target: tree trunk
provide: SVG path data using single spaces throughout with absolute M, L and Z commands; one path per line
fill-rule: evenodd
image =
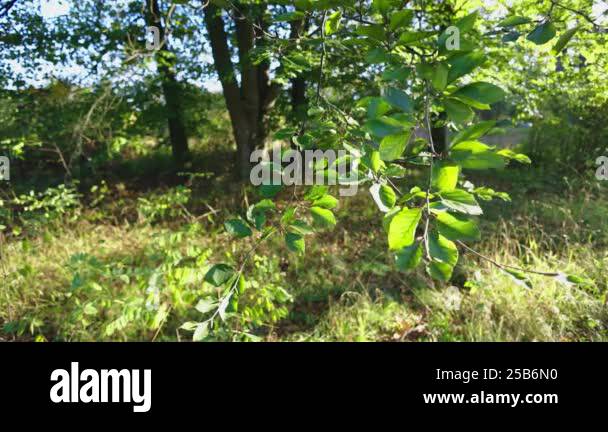
M 169 49 L 167 40 L 165 40 L 165 30 L 161 18 L 160 10 L 158 4 L 158 0 L 147 0 L 146 5 L 145 19 L 148 26 L 156 26 L 159 30 L 160 40 L 163 46 L 157 51 L 156 56 L 163 94 L 165 99 L 165 106 L 173 157 L 178 165 L 182 165 L 187 160 L 189 153 L 187 138 L 183 118 L 183 112 L 181 104 L 181 93 L 179 84 L 176 79 L 175 72 L 175 56 Z
M 268 62 L 253 64 L 250 57 L 251 51 L 255 46 L 256 37 L 253 22 L 257 20 L 257 28 L 264 28 L 262 7 L 239 5 L 239 10 L 246 16 L 235 16 L 236 41 L 238 46 L 239 68 L 241 80 L 240 87 L 237 78 L 237 71 L 231 60 L 232 53 L 228 44 L 228 39 L 220 9 L 212 4 L 204 8 L 205 22 L 211 45 L 215 68 L 221 83 L 237 147 L 237 161 L 239 177 L 244 180 L 249 178 L 250 162 L 250 155 L 253 150 L 264 146 L 267 135 L 268 111 L 278 95 L 279 87 L 270 83 Z M 262 38 L 258 38 L 259 43 L 263 43 Z
M 306 114 L 307 109 L 306 90 L 306 81 L 303 76 L 299 76 L 292 79 L 291 82 L 291 97 L 292 111 L 294 119 L 298 121 L 303 119 Z

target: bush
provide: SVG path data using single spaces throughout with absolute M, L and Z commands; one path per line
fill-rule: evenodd
M 608 102 L 582 103 L 571 101 L 559 94 L 546 101 L 542 115 L 533 125 L 528 141 L 524 150 L 536 164 L 548 167 L 554 166 L 562 169 L 567 166 L 580 173 L 586 172 L 593 173 L 596 157 L 607 154 L 608 132 Z

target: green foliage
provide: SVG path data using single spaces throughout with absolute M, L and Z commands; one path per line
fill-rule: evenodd
M 25 230 L 34 232 L 65 217 L 73 220 L 77 217 L 81 206 L 80 195 L 74 187 L 70 187 L 62 184 L 56 187 L 50 187 L 40 193 L 30 190 L 28 194 L 23 194 L 4 200 L 0 199 L 0 226 L 11 227 L 12 235 L 19 236 Z
M 392 216 L 389 224 L 388 237 L 388 242 L 390 250 L 399 250 L 411 245 L 414 241 L 416 230 L 422 216 L 422 210 L 417 208 L 404 208 Z
M 413 269 L 417 267 L 421 261 L 423 253 L 422 247 L 422 243 L 415 243 L 411 245 L 404 248 L 397 252 L 395 256 L 396 260 L 396 264 L 397 268 L 403 271 L 408 271 Z
M 195 308 L 206 319 L 199 321 L 190 321 L 182 324 L 181 329 L 188 331 L 193 331 L 193 341 L 199 341 L 230 338 L 234 340 L 245 340 L 254 341 L 260 338 L 255 334 L 261 329 L 277 322 L 286 316 L 288 311 L 286 305 L 292 301 L 292 297 L 282 286 L 282 278 L 276 262 L 265 257 L 253 255 L 252 262 L 251 276 L 246 279 L 242 272 L 234 274 L 228 266 L 222 264 L 213 266 L 204 278 L 218 288 L 221 296 L 214 295 L 201 299 Z M 303 252 L 303 243 L 298 245 L 299 241 L 293 236 L 294 246 L 299 252 L 301 246 Z M 213 319 L 219 315 L 221 323 Z M 216 276 L 221 273 L 222 277 L 218 279 Z
M 581 95 L 581 99 L 575 98 L 565 98 L 563 94 L 546 98 L 541 107 L 542 119 L 536 121 L 522 147 L 534 161 L 549 169 L 561 171 L 569 167 L 568 172 L 591 176 L 594 174 L 594 162 L 596 158 L 605 154 L 605 144 L 608 139 L 608 128 L 604 120 L 608 112 L 608 101 L 596 101 L 590 92 Z
M 175 2 L 171 43 L 153 57 L 142 51 L 139 24 L 143 17 L 134 3 L 114 4 L 86 1 L 75 4 L 71 13 L 48 24 L 28 8 L 29 1 L 17 6 L 10 22 L 0 21 L 0 106 L 0 150 L 19 162 L 19 171 L 64 176 L 72 186 L 42 187 L 40 194 L 23 184 L 0 199 L 0 230 L 14 241 L 28 241 L 29 229 L 52 230 L 52 221 L 73 223 L 87 205 L 97 210 L 91 221 L 104 220 L 108 203 L 117 197 L 116 208 L 129 201 L 118 186 L 112 192 L 104 182 L 82 202 L 80 193 L 90 189 L 89 178 L 120 176 L 123 161 L 147 155 L 168 156 L 164 145 L 173 139 L 182 122 L 221 182 L 221 169 L 231 164 L 233 142 L 225 136 L 231 125 L 236 138 L 247 136 L 249 148 L 236 139 L 240 162 L 247 151 L 263 145 L 268 131 L 280 129 L 274 138 L 295 149 L 347 150 L 360 185 L 369 188 L 373 200 L 354 214 L 329 187 L 266 184 L 258 189 L 260 200 L 254 203 L 248 187 L 228 200 L 230 188 L 223 185 L 218 205 L 229 208 L 222 228 L 214 223 L 217 210 L 204 201 L 204 215 L 194 199 L 196 175 L 182 180 L 188 184 L 175 186 L 174 167 L 160 170 L 142 181 L 147 187 L 166 175 L 171 186 L 135 196 L 136 206 L 121 208 L 120 218 L 133 222 L 137 213 L 138 229 L 156 229 L 164 224 L 204 221 L 220 249 L 228 240 L 240 241 L 210 263 L 208 249 L 183 249 L 180 241 L 194 242 L 195 234 L 189 231 L 144 254 L 140 262 L 99 256 L 93 251 L 74 254 L 64 265 L 71 287 L 53 299 L 67 305 L 54 329 L 45 328 L 46 313 L 9 320 L 9 334 L 49 332 L 59 339 L 154 337 L 166 326 L 192 333 L 193 340 L 255 340 L 287 316 L 291 295 L 286 292 L 283 267 L 310 261 L 318 246 L 340 231 L 344 248 L 353 239 L 347 221 L 360 216 L 381 218 L 387 236 L 383 238 L 397 269 L 433 284 L 461 283 L 458 248 L 487 261 L 519 285 L 534 286 L 527 262 L 520 266 L 505 265 L 472 249 L 468 242 L 486 241 L 487 210 L 497 205 L 492 199 L 510 200 L 510 196 L 483 184 L 486 169 L 498 175 L 503 169 L 532 164 L 524 149 L 538 162 L 550 160 L 583 172 L 604 149 L 606 85 L 603 28 L 591 20 L 591 6 L 580 0 L 546 6 L 527 1 L 513 4 L 506 16 L 496 3 L 474 12 L 452 2 L 429 2 L 414 6 L 388 0 L 375 0 L 368 4 L 299 1 L 289 4 L 212 2 L 229 34 L 225 63 L 238 56 L 238 66 L 223 72 L 213 44 L 229 113 L 220 98 L 193 84 L 208 80 L 211 70 L 199 62 L 213 36 L 185 3 Z M 44 60 L 58 69 L 73 62 L 87 71 L 94 85 L 56 77 L 35 85 L 22 79 Z M 511 119 L 536 121 L 526 146 L 489 143 Z M 584 277 L 544 272 L 562 283 L 595 289 Z M 337 178 L 336 166 L 323 159 L 313 166 L 326 179 Z M 291 253 L 284 262 L 259 254 L 261 245 Z M 31 281 L 37 270 L 25 265 L 10 273 Z M 390 272 L 384 264 L 361 261 L 382 276 Z M 368 223 L 361 231 L 377 238 L 381 228 Z M 250 47 L 241 38 L 252 21 Z M 231 154 L 209 153 L 209 142 Z M 368 315 L 378 317 L 377 304 L 372 301 Z M 455 26 L 459 39 L 455 47 L 450 44 Z M 248 86 L 252 81 L 263 85 L 254 92 Z M 236 16 L 240 35 L 232 38 Z M 108 32 L 94 32 L 101 21 Z M 309 271 L 321 273 L 318 261 Z M 543 95 L 550 90 L 558 103 Z M 322 239 L 304 238 L 318 232 Z M 320 254 L 336 259 L 335 252 Z M 17 58 L 21 68 L 11 67 Z M 247 209 L 235 209 L 243 201 Z
M 227 232 L 233 236 L 238 238 L 242 238 L 250 236 L 252 234 L 252 230 L 241 220 L 237 219 L 232 219 L 225 222 L 225 227 Z
M 483 200 L 509 197 L 487 188 L 458 188 L 466 183 L 466 171 L 501 170 L 513 161 L 529 165 L 531 161 L 527 156 L 509 148 L 498 149 L 479 140 L 496 127 L 496 120 L 474 122 L 478 110 L 488 110 L 506 98 L 506 92 L 497 84 L 473 78 L 492 65 L 483 44 L 492 43 L 505 32 L 532 24 L 531 19 L 517 15 L 503 19 L 488 37 L 477 32 L 479 13 L 475 12 L 452 20 L 461 37 L 455 51 L 449 43 L 451 35 L 447 30 L 434 39 L 434 27 L 426 23 L 427 29 L 412 29 L 413 11 L 391 2 L 372 2 L 372 10 L 364 24 L 355 22 L 342 26 L 335 46 L 344 43 L 348 33 L 361 41 L 356 44 L 364 48 L 362 60 L 374 67 L 371 71 L 390 83 L 378 87 L 377 92 L 359 99 L 355 110 L 343 112 L 338 105 L 321 96 L 321 77 L 318 83 L 316 105 L 308 110 L 310 123 L 304 123 L 291 141 L 303 149 L 309 148 L 314 136 L 322 136 L 327 127 L 340 130 L 343 142 L 330 141 L 329 148 L 347 148 L 360 163 L 359 174 L 373 185 L 368 189 L 379 210 L 385 213 L 383 224 L 387 233 L 389 250 L 394 251 L 398 268 L 406 271 L 415 268 L 424 259 L 430 277 L 446 282 L 451 279 L 459 257 L 457 241 L 470 250 L 463 242 L 479 240 L 482 234 L 473 218 L 484 213 L 475 196 Z M 333 227 L 336 223 L 333 200 L 326 201 L 314 186 L 304 197 L 313 203 L 309 209 L 315 228 Z M 421 183 L 407 184 L 410 193 L 396 195 L 408 162 L 428 169 L 428 185 Z M 550 15 L 529 31 L 527 39 L 537 45 L 543 45 L 555 37 L 557 30 Z M 334 35 L 349 10 L 349 5 L 341 5 L 327 18 L 323 5 L 324 37 Z M 446 125 L 454 131 L 451 141 L 438 150 L 433 141 L 433 128 Z M 295 252 L 304 253 L 304 241 L 301 234 L 290 231 L 285 237 L 286 247 Z M 575 32 L 567 31 L 555 47 L 560 52 Z M 290 207 L 283 217 L 281 225 L 288 225 L 294 217 L 296 207 Z M 410 141 L 417 128 L 425 131 L 427 138 L 417 138 L 410 147 Z M 334 45 L 321 38 L 323 52 Z M 405 63 L 414 67 L 403 70 Z
M 185 206 L 188 204 L 191 194 L 191 190 L 184 186 L 178 186 L 163 192 L 156 192 L 146 197 L 142 197 L 138 198 L 138 209 L 139 219 L 143 222 L 151 223 L 171 218 L 184 217 L 188 214 Z
M 542 45 L 548 42 L 556 36 L 556 30 L 554 24 L 550 21 L 548 21 L 538 26 L 527 35 L 527 39 L 533 42 L 538 45 Z

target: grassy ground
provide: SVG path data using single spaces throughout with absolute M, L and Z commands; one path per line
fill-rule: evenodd
M 227 327 L 212 333 L 211 339 L 228 340 L 329 341 L 515 341 L 608 340 L 608 308 L 606 304 L 608 257 L 608 232 L 606 186 L 529 170 L 503 172 L 499 177 L 487 179 L 495 189 L 511 192 L 513 202 L 484 204 L 483 240 L 474 245 L 479 252 L 503 263 L 544 270 L 555 270 L 578 274 L 594 282 L 586 287 L 567 286 L 552 278 L 532 276 L 533 289 L 518 284 L 509 275 L 464 252 L 451 286 L 437 286 L 422 270 L 409 274 L 399 273 L 392 264 L 379 218 L 366 192 L 340 203 L 337 229 L 307 242 L 307 254 L 301 258 L 287 252 L 281 242 L 272 240 L 259 249 L 247 271 L 246 290 L 236 314 L 228 320 Z M 243 242 L 232 242 L 222 230 L 224 219 L 255 199 L 252 192 L 221 177 L 195 179 L 186 184 L 147 191 L 140 186 L 146 182 L 127 182 L 115 177 L 79 199 L 80 204 L 68 206 L 64 214 L 39 215 L 18 228 L 15 236 L 7 230 L 0 241 L 0 339 L 10 340 L 188 340 L 193 334 L 180 328 L 183 322 L 202 319 L 195 307 L 200 298 L 215 291 L 202 280 L 211 263 L 230 260 L 243 252 Z

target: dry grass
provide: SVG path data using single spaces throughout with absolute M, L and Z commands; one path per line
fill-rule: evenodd
M 275 272 L 280 284 L 295 297 L 288 316 L 275 325 L 259 329 L 258 335 L 267 340 L 373 341 L 380 340 L 403 341 L 419 340 L 442 341 L 513 341 L 608 340 L 608 312 L 606 304 L 608 257 L 608 226 L 605 218 L 608 204 L 595 189 L 584 192 L 569 190 L 559 193 L 517 195 L 512 204 L 489 205 L 483 240 L 473 246 L 480 252 L 502 263 L 537 269 L 558 270 L 584 276 L 595 283 L 585 288 L 568 286 L 550 278 L 532 277 L 533 289 L 522 287 L 500 270 L 469 254 L 463 254 L 451 287 L 437 285 L 421 269 L 407 275 L 394 270 L 379 217 L 365 192 L 340 204 L 336 229 L 308 239 L 306 257 L 297 257 L 287 252 L 281 239 L 272 240 L 257 252 L 277 262 L 262 270 Z M 227 259 L 243 252 L 244 244 L 231 241 L 222 233 L 221 222 L 230 209 L 194 222 L 191 217 L 210 207 L 220 208 L 220 200 L 195 201 L 189 213 L 152 223 L 137 222 L 137 194 L 123 191 L 120 204 L 110 202 L 103 208 L 84 210 L 77 222 L 50 224 L 34 235 L 12 240 L 3 245 L 0 292 L 0 337 L 48 340 L 149 340 L 156 334 L 163 341 L 189 336 L 176 331 L 181 323 L 193 317 L 193 308 L 202 292 L 201 278 L 209 261 Z M 162 292 L 167 314 L 148 316 L 142 311 L 151 274 L 161 266 L 177 265 L 173 272 L 185 277 Z M 106 297 L 100 302 L 94 289 L 74 291 L 75 278 L 82 271 L 89 275 L 88 283 L 98 279 Z M 242 205 L 244 195 L 240 188 L 232 188 L 231 194 L 222 198 L 233 211 Z M 73 263 L 75 257 L 93 257 L 96 267 L 79 270 Z M 108 325 L 128 315 L 127 325 L 114 333 L 107 333 Z M 87 305 L 95 305 L 95 313 L 86 314 Z M 264 284 L 265 273 L 260 273 L 259 283 Z M 153 327 L 163 320 L 160 330 Z M 183 260 L 196 261 L 185 266 Z M 171 242 L 166 239 L 179 233 Z

